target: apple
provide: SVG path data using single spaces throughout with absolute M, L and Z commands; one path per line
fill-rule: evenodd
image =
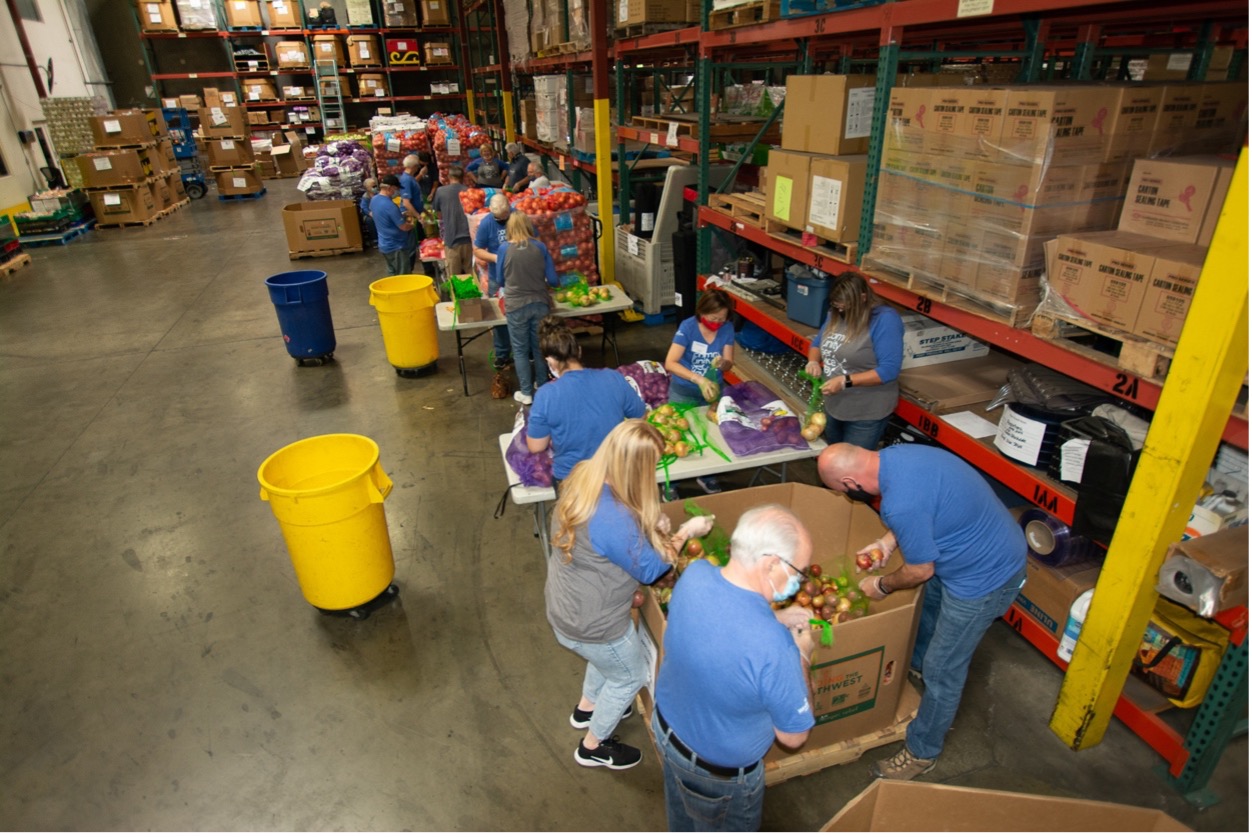
M 685 551 L 688 556 L 693 557 L 698 557 L 705 551 L 702 542 L 697 538 L 691 538 L 686 542 Z
M 873 567 L 875 560 L 871 555 L 868 554 L 864 555 L 857 555 L 856 560 L 856 565 L 859 570 L 864 571 L 868 571 Z
M 822 567 L 818 564 L 811 564 L 808 568 L 809 574 L 814 578 L 819 578 L 822 574 Z

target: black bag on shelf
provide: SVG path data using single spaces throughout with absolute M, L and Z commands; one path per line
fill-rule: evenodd
M 1111 539 L 1121 513 L 1140 453 L 1134 450 L 1129 436 L 1119 427 L 1108 421 L 1099 436 L 1093 436 L 1087 451 L 1071 529 L 1073 533 L 1107 545 Z

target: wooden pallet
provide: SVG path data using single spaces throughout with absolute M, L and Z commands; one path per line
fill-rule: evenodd
M 103 223 L 97 222 L 96 230 L 119 229 L 133 227 L 145 227 L 150 226 L 162 217 L 159 213 L 149 218 L 139 221 Z
M 163 180 L 167 175 L 163 173 L 159 174 L 150 175 L 141 180 L 131 182 L 124 184 L 118 184 L 107 186 L 84 186 L 82 190 L 89 193 L 96 192 L 105 192 L 116 191 L 149 186 L 158 180 Z
M 542 58 L 576 53 L 580 51 L 577 45 L 573 42 L 562 42 L 551 46 L 539 51 L 538 56 Z
M 289 260 L 295 260 L 313 258 L 319 258 L 351 254 L 363 252 L 363 248 L 341 248 L 313 251 L 303 251 L 301 252 L 289 251 Z
M 1137 376 L 1158 383 L 1163 383 L 1174 354 L 1174 350 L 1078 316 L 1068 316 L 1056 313 L 1036 313 L 1031 322 L 1031 332 L 1035 336 L 1102 363 L 1113 365 Z M 1103 351 L 1092 344 L 1098 344 L 1108 347 L 1109 351 Z
M 709 207 L 728 215 L 732 218 L 745 224 L 771 232 L 782 228 L 783 226 L 767 218 L 765 208 L 765 194 L 758 192 L 724 194 L 710 193 L 708 200 Z
M 972 289 L 946 285 L 933 277 L 915 273 L 905 272 L 895 267 L 883 265 L 868 255 L 861 269 L 880 281 L 907 289 L 920 296 L 1016 328 L 1027 328 L 1039 300 L 1012 305 L 1001 301 L 978 298 Z
M 0 264 L 0 278 L 6 278 L 15 272 L 31 263 L 31 256 L 25 253 L 21 253 Z
M 158 217 L 165 217 L 179 211 L 190 204 L 191 200 L 188 196 L 188 198 L 184 198 L 161 211 L 158 215 Z
M 730 8 L 711 10 L 709 14 L 708 27 L 710 31 L 764 23 L 780 19 L 780 0 L 754 0 Z
M 619 39 L 639 37 L 670 31 L 687 28 L 694 24 L 683 22 L 671 22 L 669 23 L 647 23 L 622 25 L 615 28 L 615 37 Z
M 710 123 L 709 137 L 711 142 L 720 143 L 751 141 L 760 129 L 763 119 L 753 117 L 721 116 Z M 680 136 L 697 137 L 699 132 L 699 116 L 694 114 L 673 113 L 660 116 L 650 116 L 638 115 L 632 117 L 632 121 L 636 126 L 660 133 L 668 132 L 671 124 L 677 123 L 676 133 Z M 780 136 L 780 126 L 775 122 L 760 140 L 764 143 L 778 142 Z
M 855 265 L 857 260 L 858 246 L 856 242 L 842 243 L 833 241 L 779 224 L 774 224 L 778 229 L 771 231 L 771 237 L 808 251 L 823 258 L 829 258 L 851 265 Z M 809 236 L 812 243 L 806 243 L 806 236 Z

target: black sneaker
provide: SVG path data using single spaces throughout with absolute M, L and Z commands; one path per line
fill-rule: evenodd
M 718 480 L 712 476 L 701 477 L 696 479 L 697 485 L 707 494 L 713 494 L 720 493 L 722 490 Z
M 641 762 L 642 756 L 640 750 L 621 743 L 616 735 L 611 738 L 603 741 L 595 750 L 587 750 L 580 741 L 574 755 L 575 761 L 582 766 L 593 767 L 603 766 L 615 770 L 623 770 L 634 766 Z
M 585 729 L 589 727 L 593 712 L 589 710 L 582 710 L 576 707 L 571 715 L 569 720 L 572 727 L 576 729 Z M 630 718 L 633 714 L 633 706 L 628 705 L 621 717 L 621 721 Z

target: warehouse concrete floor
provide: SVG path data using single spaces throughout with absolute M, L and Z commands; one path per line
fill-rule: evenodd
M 665 827 L 660 771 L 638 717 L 622 724 L 622 739 L 646 748 L 642 766 L 623 773 L 581 768 L 571 758 L 578 737 L 565 720 L 578 697 L 581 662 L 556 644 L 543 616 L 544 568 L 528 510 L 510 505 L 499 520 L 492 515 L 505 486 L 496 437 L 511 428 L 515 405 L 488 397 L 487 339 L 470 347 L 471 397 L 462 397 L 451 335 L 441 335 L 440 373 L 422 380 L 400 380 L 387 363 L 366 286 L 383 272 L 378 254 L 288 262 L 279 208 L 299 198 L 292 181 L 280 181 L 257 203 L 222 203 L 211 197 L 149 227 L 95 232 L 69 246 L 33 250 L 33 264 L 0 283 L 0 637 L 4 711 L 0 724 L 0 821 L 7 830 L 659 830 Z M 1198 829 L 1247 831 L 1247 738 L 1231 744 L 1211 785 L 1223 801 L 1200 812 L 1161 780 L 1161 760 L 1116 720 L 1101 745 L 1078 754 L 1066 749 L 1046 727 L 1062 675 L 1004 624 L 996 624 L 979 650 L 961 713 L 939 766 L 925 781 L 1100 799 L 1161 808 Z M 396 489 L 385 502 L 401 597 L 362 622 L 322 615 L 303 600 L 275 520 L 258 495 L 256 468 L 267 455 L 296 439 L 331 432 L 359 432 L 377 441 Z M 295 267 L 327 270 L 338 340 L 336 364 L 298 369 L 286 354 L 262 279 Z M 895 748 L 785 783 L 767 793 L 764 826 L 776 830 L 814 830 L 870 783 L 867 766 Z M 623 327 L 622 361 L 662 357 L 673 327 Z M 792 468 L 793 479 L 814 481 L 812 466 Z M 588 364 L 602 363 L 597 344 L 588 344 Z

